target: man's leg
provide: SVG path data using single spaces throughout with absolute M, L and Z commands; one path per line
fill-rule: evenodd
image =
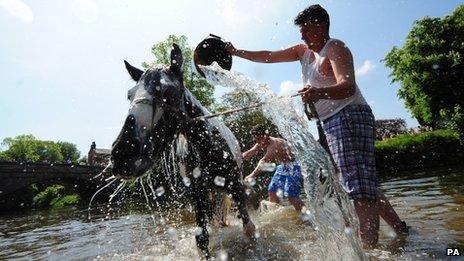
M 358 216 L 360 224 L 359 234 L 363 245 L 363 248 L 367 249 L 371 249 L 376 247 L 378 242 L 379 220 L 379 209 L 376 202 L 368 199 L 355 199 L 354 202 L 355 210 Z
M 408 229 L 405 223 L 401 221 L 401 220 L 396 212 L 393 208 L 388 200 L 383 193 L 379 191 L 378 194 L 378 199 L 379 213 L 382 218 L 386 221 L 386 223 L 392 227 L 398 235 L 402 234 L 406 234 L 408 233 Z

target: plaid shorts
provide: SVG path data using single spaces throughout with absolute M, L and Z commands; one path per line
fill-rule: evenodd
M 343 188 L 352 199 L 367 199 L 376 200 L 378 185 L 375 166 L 374 143 L 375 120 L 369 105 L 348 105 L 339 112 L 324 121 L 323 127 L 327 137 L 329 148 L 340 173 L 339 179 Z

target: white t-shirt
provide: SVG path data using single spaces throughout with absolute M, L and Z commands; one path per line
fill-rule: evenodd
M 334 39 L 329 39 L 321 51 L 318 53 L 311 51 L 310 49 L 306 50 L 300 61 L 302 66 L 302 79 L 304 85 L 310 85 L 316 88 L 322 88 L 334 85 L 337 83 L 334 75 L 323 75 L 319 72 L 322 63 L 326 58 L 325 49 L 331 41 L 338 41 Z M 321 121 L 330 117 L 349 105 L 367 105 L 367 104 L 356 83 L 356 87 L 354 95 L 344 99 L 334 100 L 321 99 L 315 103 L 315 107 Z M 313 53 L 315 58 L 311 63 L 310 60 L 311 53 Z

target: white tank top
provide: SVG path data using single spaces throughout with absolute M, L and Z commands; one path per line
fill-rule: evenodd
M 334 75 L 330 75 L 326 76 L 321 74 L 319 70 L 323 61 L 326 59 L 325 48 L 333 39 L 329 39 L 319 54 L 310 50 L 311 49 L 306 50 L 300 61 L 302 66 L 302 79 L 304 85 L 310 85 L 316 88 L 322 88 L 334 85 L 336 84 L 336 79 Z M 321 99 L 315 103 L 315 107 L 321 121 L 330 117 L 349 105 L 367 105 L 367 104 L 356 83 L 356 87 L 354 95 L 344 99 L 336 100 Z M 315 58 L 311 63 L 310 60 L 311 53 L 313 53 Z

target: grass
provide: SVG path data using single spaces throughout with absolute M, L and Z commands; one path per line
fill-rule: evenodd
M 395 170 L 422 169 L 430 167 L 447 166 L 461 164 L 464 162 L 464 146 L 460 143 L 458 134 L 451 130 L 438 130 L 419 134 L 409 134 L 399 135 L 390 139 L 382 141 L 377 141 L 375 145 L 376 151 L 376 161 L 377 169 L 381 172 Z

